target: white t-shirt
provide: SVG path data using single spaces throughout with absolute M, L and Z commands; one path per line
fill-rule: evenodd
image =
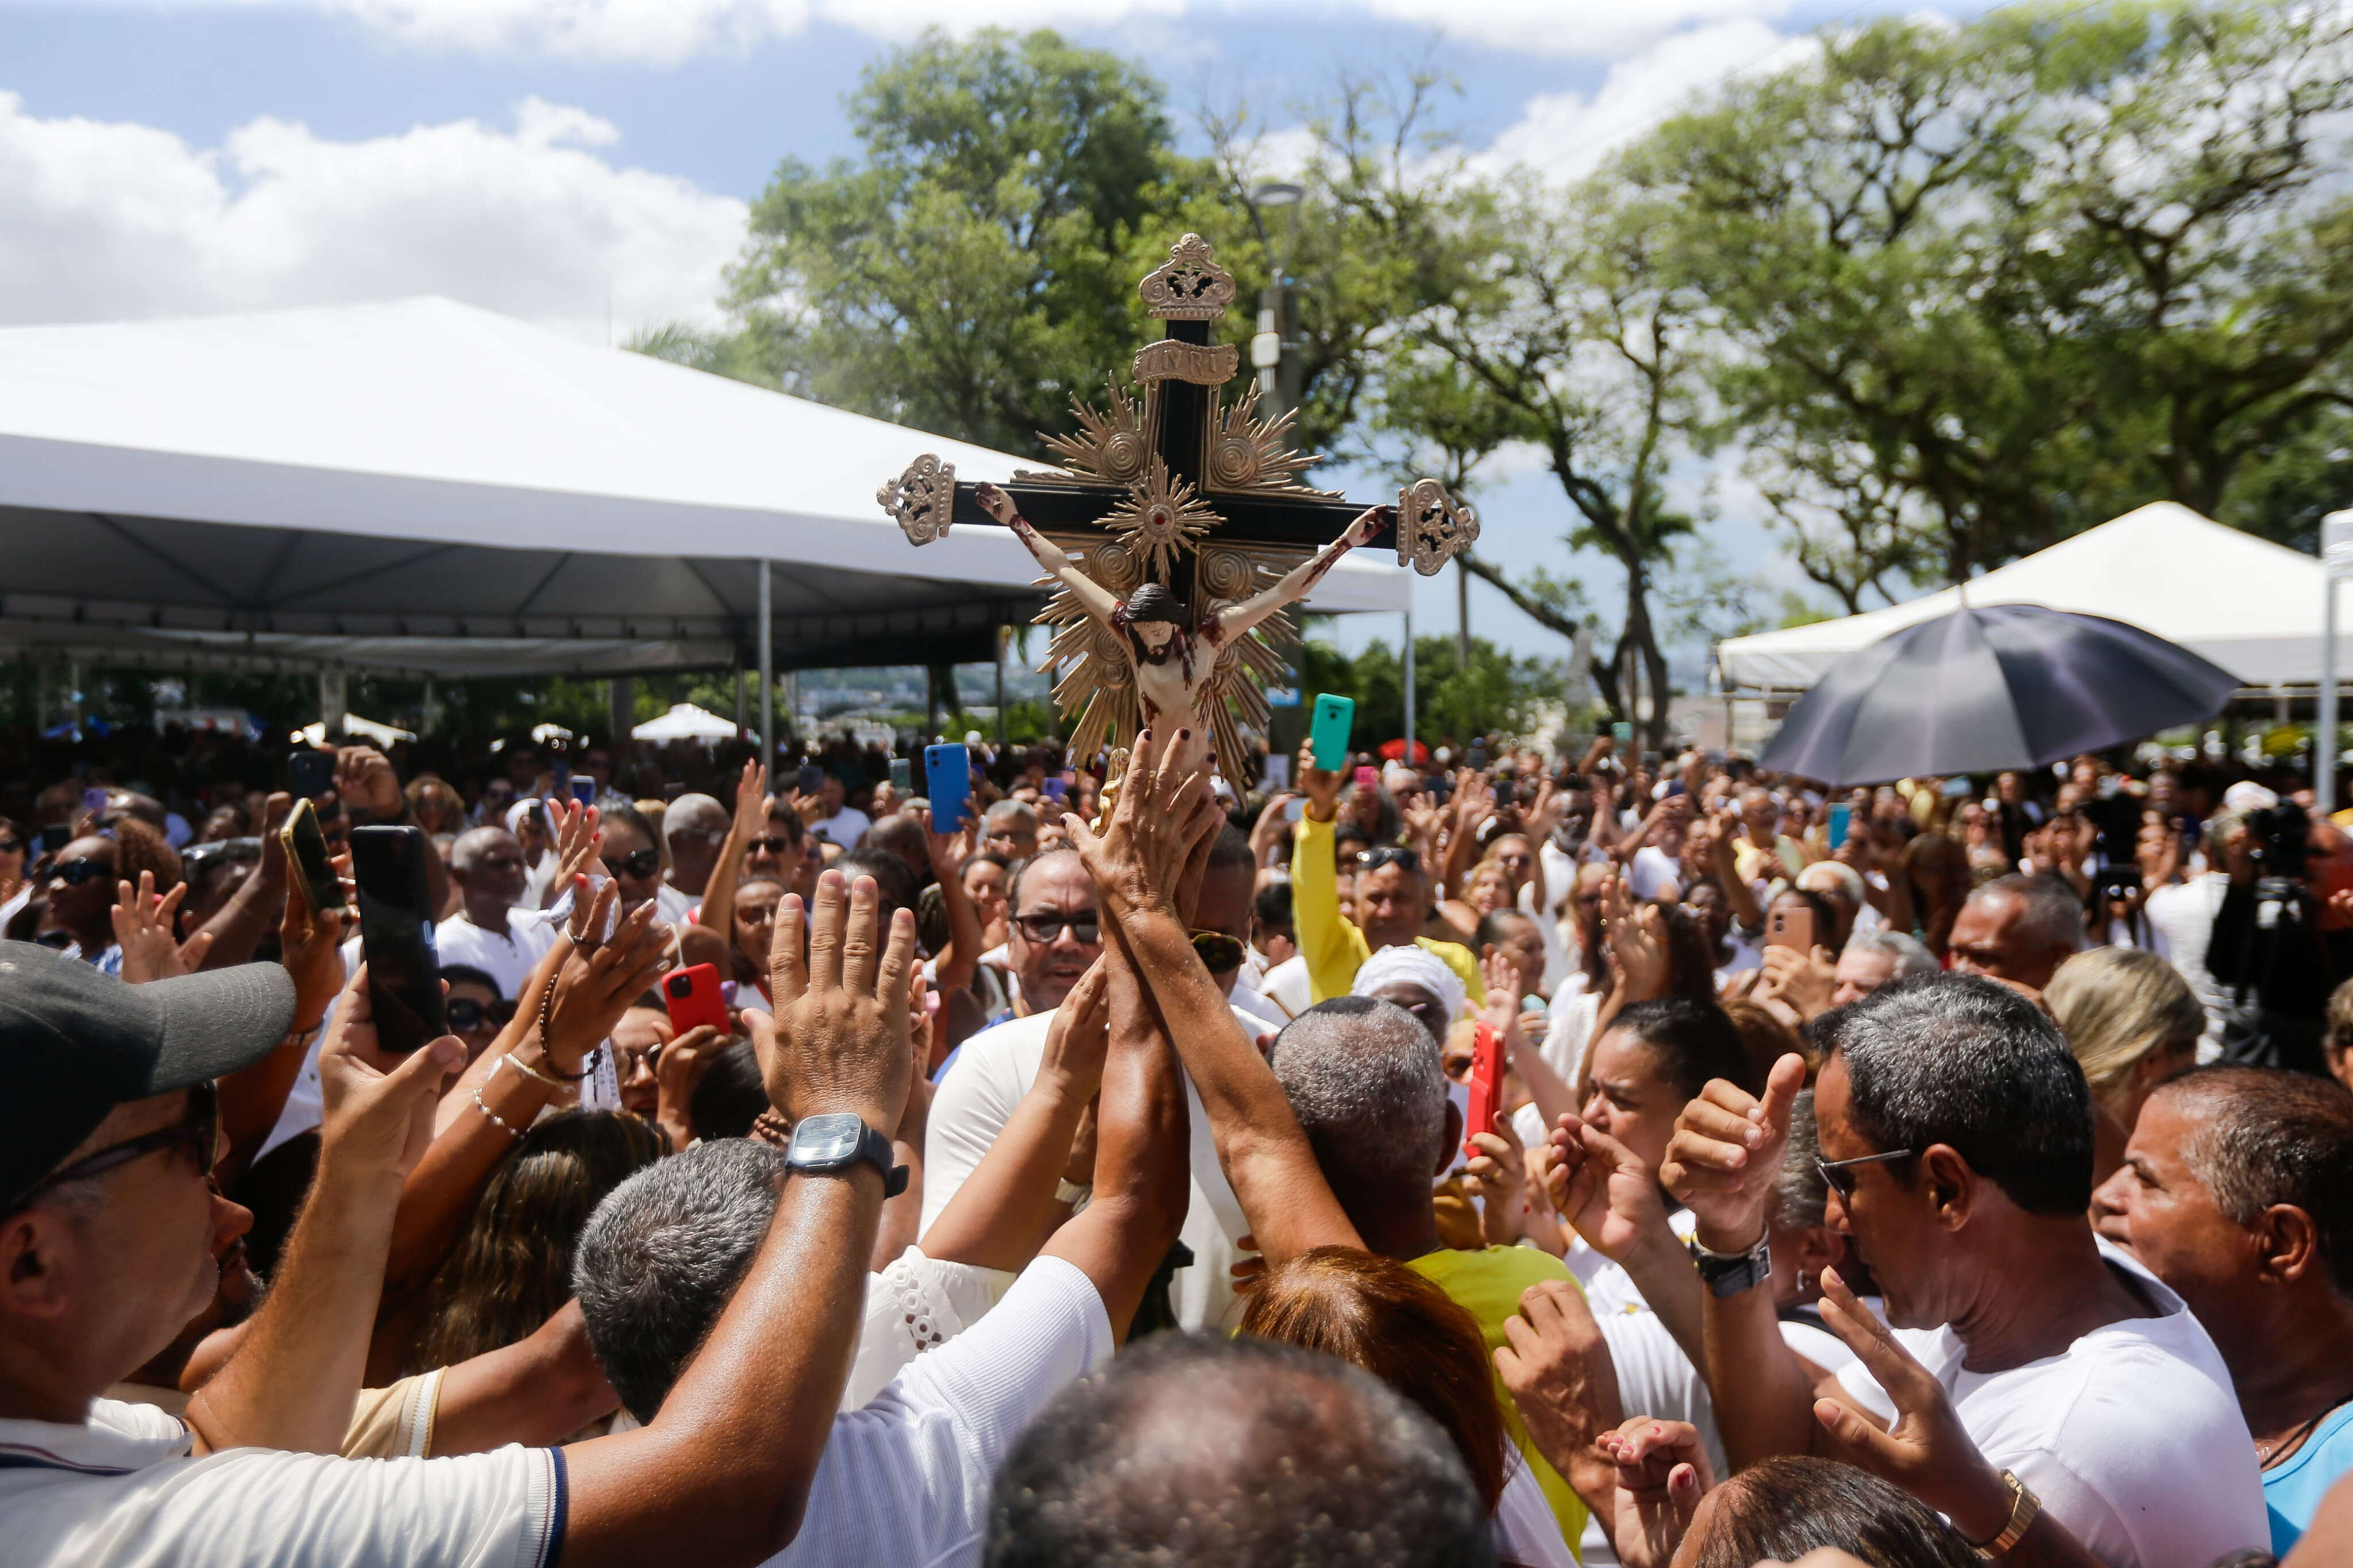
M 922 1230 L 927 1233 L 985 1155 L 1032 1085 L 1041 1064 L 1052 1014 L 1036 1014 L 985 1030 L 964 1041 L 954 1066 L 938 1083 L 927 1119 Z M 1250 1227 L 1220 1167 L 1208 1116 L 1188 1079 L 1186 1083 L 1190 1131 L 1191 1201 L 1179 1238 L 1194 1252 L 1195 1263 L 1175 1272 L 1169 1295 L 1178 1320 L 1187 1329 L 1218 1329 L 1234 1301 L 1229 1267 L 1244 1256 L 1238 1243 Z M 1263 1026 L 1239 1012 L 1235 1020 L 1252 1040 Z
M 1110 1361 L 1114 1346 L 1106 1310 L 1089 1277 L 1063 1258 L 1041 1257 L 1032 1261 L 987 1316 L 932 1352 L 921 1355 L 863 1408 L 836 1415 L 795 1542 L 767 1562 L 773 1565 L 821 1564 L 828 1568 L 944 1568 L 979 1563 L 994 1476 L 1022 1433 L 1062 1388 Z
M 2230 881 L 2224 873 L 2208 873 L 2151 890 L 2145 899 L 2144 912 L 2150 927 L 2163 937 L 2166 954 L 2205 1008 L 2209 1022 L 2200 1060 L 2209 1060 L 2219 1054 L 2221 1026 L 2226 1008 L 2231 1005 L 2230 993 L 2214 979 L 2206 962 L 2214 921 Z
M 1637 849 L 1629 868 L 1627 880 L 1634 899 L 1646 901 L 1656 899 L 1663 888 L 1670 884 L 1680 886 L 1682 873 L 1679 861 L 1655 846 L 1646 844 Z
M 854 848 L 872 825 L 871 816 L 857 808 L 846 805 L 833 816 L 820 819 L 809 826 L 809 832 L 822 835 L 844 849 Z
M 1303 955 L 1295 953 L 1289 958 L 1269 968 L 1258 990 L 1293 1017 L 1313 1005 L 1312 984 Z
M 1567 988 L 1556 993 L 1548 1010 L 1548 1023 L 1539 1054 L 1573 1089 L 1590 1044 L 1590 1035 L 1605 997 L 1602 992 L 1587 989 L 1572 990 Z
M 1523 1455 L 1506 1443 L 1506 1479 L 1491 1521 L 1491 1535 L 1497 1560 L 1535 1568 L 1573 1568 L 1574 1561 L 1557 1519 Z
M 436 928 L 436 947 L 441 966 L 465 965 L 480 969 L 493 979 L 506 1001 L 518 999 L 530 971 L 555 942 L 557 924 L 542 919 L 539 910 L 511 909 L 507 934 L 493 932 L 469 921 L 462 911 L 441 921 Z
M 2177 1294 L 2103 1240 L 2102 1256 L 2162 1314 L 2110 1322 L 2079 1338 L 2062 1354 L 1989 1375 L 1965 1370 L 1966 1348 L 1952 1328 L 1895 1331 L 1904 1346 L 1947 1388 L 1965 1427 L 1990 1464 L 2013 1471 L 2087 1550 L 2109 1568 L 2200 1568 L 2238 1549 L 2268 1549 L 2270 1533 L 2254 1450 L 2226 1369 L 2209 1336 Z M 1859 1361 L 1840 1373 L 1841 1386 L 1860 1405 L 1891 1419 L 1895 1406 Z
M 563 1541 L 567 1494 L 561 1451 L 510 1446 L 489 1453 L 441 1458 L 354 1459 L 246 1447 L 191 1458 L 188 1428 L 157 1408 L 100 1399 L 81 1426 L 0 1419 L 0 1508 L 11 1568 L 372 1568 L 394 1563 L 478 1568 L 546 1568 Z

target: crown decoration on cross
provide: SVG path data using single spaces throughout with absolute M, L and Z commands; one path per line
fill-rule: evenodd
M 1197 743 L 1238 764 L 1243 725 L 1262 731 L 1269 718 L 1263 688 L 1287 668 L 1278 646 L 1296 639 L 1289 612 L 1351 547 L 1392 544 L 1399 563 L 1431 575 L 1479 536 L 1476 513 L 1429 478 L 1399 489 L 1392 504 L 1366 509 L 1302 481 L 1321 458 L 1293 447 L 1293 412 L 1261 416 L 1256 383 L 1226 393 L 1240 367 L 1237 346 L 1210 340 L 1236 295 L 1236 282 L 1199 235 L 1186 234 L 1137 287 L 1149 315 L 1165 322 L 1164 336 L 1140 349 L 1129 368 L 1134 392 L 1112 376 L 1101 409 L 1072 399 L 1074 428 L 1039 437 L 1058 468 L 1017 471 L 1003 486 L 956 479 L 954 467 L 927 453 L 878 491 L 878 501 L 918 546 L 946 535 L 952 522 L 1003 522 L 1033 553 L 1052 593 L 1037 621 L 1055 629 L 1043 668 L 1060 669 L 1054 695 L 1075 720 L 1071 752 L 1081 758 L 1124 746 L 1144 723 L 1187 720 Z

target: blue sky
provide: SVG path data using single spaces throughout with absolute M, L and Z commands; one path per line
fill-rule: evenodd
M 1806 5 L 1795 0 L 1365 0 L 1358 4 L 1268 5 L 1197 0 L 1017 0 L 980 8 L 914 0 L 239 0 L 140 5 L 0 0 L 0 325 L 202 313 L 442 292 L 597 341 L 650 321 L 707 314 L 752 199 L 781 156 L 818 160 L 852 152 L 840 100 L 864 66 L 929 23 L 960 26 L 977 11 L 1012 26 L 1043 25 L 1146 60 L 1168 81 L 1176 112 L 1241 97 L 1277 111 L 1319 94 L 1345 71 L 1373 72 L 1429 59 L 1461 84 L 1449 113 L 1469 144 L 1557 176 L 1737 71 L 1803 58 L 1805 32 L 1885 11 L 1974 13 L 1979 5 Z M 1485 551 L 1507 564 L 1577 572 L 1606 615 L 1620 581 L 1605 562 L 1566 557 L 1567 504 L 1546 476 L 1504 475 L 1481 494 Z M 1795 582 L 1738 484 L 1692 473 L 1692 490 L 1715 512 L 1710 544 L 1770 608 Z M 1473 625 L 1513 648 L 1553 657 L 1564 644 L 1475 584 Z M 1419 584 L 1419 630 L 1451 630 L 1455 614 L 1451 574 Z M 1343 634 L 1348 644 L 1396 630 L 1363 624 Z

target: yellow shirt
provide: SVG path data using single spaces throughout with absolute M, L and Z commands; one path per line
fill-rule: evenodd
M 1442 1249 L 1411 1260 L 1409 1266 L 1435 1284 L 1478 1321 L 1491 1354 L 1507 1343 L 1503 1324 L 1517 1313 L 1522 1294 L 1535 1283 L 1549 1279 L 1575 1280 L 1560 1261 L 1531 1247 L 1491 1247 L 1474 1251 Z M 1514 1405 L 1497 1373 L 1494 1384 L 1511 1440 L 1524 1456 L 1553 1510 L 1572 1553 L 1582 1535 L 1588 1510 L 1568 1483 L 1535 1447 Z
M 1357 971 L 1372 952 L 1360 929 L 1338 913 L 1334 824 L 1303 816 L 1295 826 L 1291 874 L 1295 941 L 1308 972 L 1313 1004 L 1348 994 Z M 1484 1003 L 1484 986 L 1473 953 L 1460 944 L 1418 937 L 1415 943 L 1444 962 L 1463 983 L 1473 1005 Z

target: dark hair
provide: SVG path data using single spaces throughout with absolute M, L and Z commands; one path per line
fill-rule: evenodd
M 649 847 L 660 849 L 665 841 L 649 818 L 628 798 L 608 792 L 596 803 L 601 820 L 607 823 L 617 820 L 632 827 L 644 837 Z
M 1816 1021 L 1816 1035 L 1826 1053 L 1844 1058 L 1851 1081 L 1849 1111 L 1858 1132 L 1879 1152 L 1947 1144 L 2026 1212 L 2048 1215 L 2080 1215 L 2090 1205 L 2094 1161 L 2092 1105 L 2085 1079 L 2054 1024 L 2016 991 L 1979 975 L 1949 973 L 1895 982 Z
M 567 1279 L 580 1301 L 592 1353 L 626 1409 L 640 1422 L 649 1422 L 731 1299 L 771 1224 L 786 1169 L 784 1151 L 750 1140 L 724 1138 L 698 1142 L 675 1157 L 660 1161 L 615 1187 L 586 1220 Z
M 1812 889 L 1798 887 L 1793 883 L 1779 889 L 1774 894 L 1774 902 L 1785 898 L 1793 898 L 1803 901 L 1814 915 L 1816 944 L 1833 949 L 1841 924 L 1837 910 L 1827 896 Z
M 413 1370 L 448 1366 L 518 1342 L 537 1330 L 569 1297 L 573 1248 L 597 1202 L 633 1172 L 659 1161 L 667 1151 L 662 1133 L 637 1116 L 620 1112 L 572 1110 L 549 1117 L 531 1127 L 486 1184 L 465 1232 L 432 1281 L 427 1315 L 418 1332 Z
M 1210 870 L 1228 869 L 1238 866 L 1255 867 L 1255 856 L 1246 834 L 1229 822 L 1221 826 L 1213 841 L 1208 853 L 1207 868 Z
M 503 999 L 504 993 L 494 977 L 478 967 L 461 964 L 444 964 L 438 969 L 438 977 L 447 982 L 475 984 L 488 989 L 494 998 Z
M 1253 900 L 1253 912 L 1257 924 L 1292 938 L 1294 929 L 1293 885 L 1287 877 L 1270 881 L 1257 890 Z
M 2217 1065 L 2178 1074 L 2157 1090 L 2204 1107 L 2208 1119 L 2184 1139 L 2181 1155 L 2232 1224 L 2248 1227 L 2273 1205 L 2296 1207 L 2312 1220 L 2322 1266 L 2338 1292 L 2353 1298 L 2353 1092 L 2334 1079 L 2286 1069 Z
M 1850 1464 L 1812 1457 L 1783 1456 L 1757 1461 L 1722 1484 L 1696 1555 L 1697 1568 L 1746 1568 L 1761 1560 L 1795 1561 L 1827 1546 L 1851 1553 L 1873 1568 L 1978 1568 L 1976 1550 L 1928 1507 L 1894 1485 Z
M 1505 1484 L 1506 1432 L 1480 1323 L 1440 1288 L 1405 1264 L 1352 1247 L 1329 1246 L 1312 1249 L 1269 1271 L 1246 1299 L 1240 1331 L 1336 1357 L 1377 1376 L 1419 1407 L 1451 1436 L 1485 1509 L 1492 1513 Z
M 1137 586 L 1127 597 L 1124 605 L 1125 622 L 1129 625 L 1159 623 L 1176 625 L 1181 624 L 1183 616 L 1182 607 L 1174 593 L 1163 584 L 1148 580 Z
M 1669 992 L 1675 997 L 1713 1002 L 1715 995 L 1715 959 L 1710 940 L 1703 923 L 1690 909 L 1682 904 L 1656 903 L 1666 928 Z
M 1490 911 L 1480 918 L 1474 931 L 1474 944 L 1480 952 L 1491 946 L 1498 946 L 1504 939 L 1505 924 L 1514 921 L 1525 921 L 1535 924 L 1535 918 L 1524 910 L 1509 906 Z
M 1752 1093 L 1761 1092 L 1763 1083 L 1733 1021 L 1715 1003 L 1673 996 L 1627 1004 L 1609 1022 L 1610 1031 L 1626 1030 L 1648 1047 L 1658 1059 L 1660 1077 L 1686 1100 L 1696 1097 L 1711 1079 L 1723 1079 Z
M 853 880 L 860 875 L 871 876 L 876 882 L 879 900 L 878 916 L 886 924 L 898 909 L 915 910 L 921 890 L 914 873 L 901 858 L 886 849 L 864 847 L 845 852 L 833 865 L 847 879 Z
M 1449 1568 L 1493 1562 L 1487 1513 L 1452 1444 L 1428 1416 L 1375 1377 L 1340 1361 L 1259 1339 L 1227 1339 L 1173 1331 L 1155 1334 L 1062 1393 L 1019 1439 L 995 1479 L 984 1559 L 987 1568 L 1106 1568 L 1154 1561 L 1251 1568 L 1340 1562 L 1372 1568 Z
M 688 1110 L 696 1140 L 748 1137 L 754 1119 L 771 1107 L 754 1049 L 750 1040 L 738 1040 L 713 1054 L 692 1092 Z
M 136 888 L 142 871 L 152 873 L 154 892 L 160 896 L 181 882 L 183 872 L 181 854 L 171 847 L 164 834 L 142 819 L 123 812 L 113 816 L 109 829 L 117 844 L 116 874 L 120 879 L 129 881 Z
M 1723 1010 L 1737 1032 L 1758 1085 L 1764 1084 L 1774 1064 L 1784 1055 L 1798 1054 L 1807 1060 L 1810 1075 L 1816 1062 L 1815 1054 L 1799 1034 L 1763 1005 L 1748 998 L 1736 998 L 1722 1004 Z

